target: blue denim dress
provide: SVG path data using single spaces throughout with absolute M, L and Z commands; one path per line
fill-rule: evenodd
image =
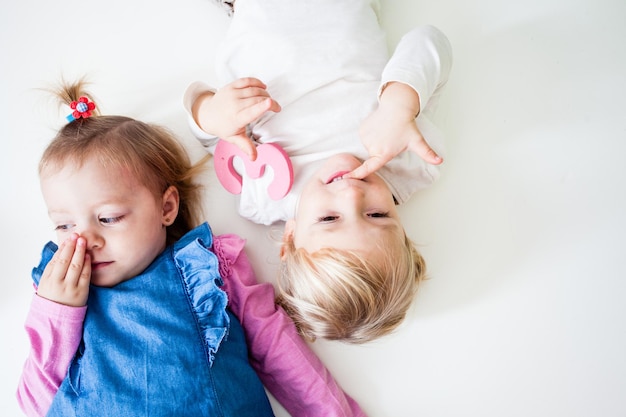
M 208 224 L 203 224 L 185 235 L 180 241 L 169 247 L 140 275 L 111 288 L 91 286 L 81 344 L 51 405 L 48 416 L 113 416 L 117 417 L 156 416 L 274 416 L 262 383 L 249 364 L 247 347 L 241 324 L 227 308 L 227 295 L 219 288 L 222 284 L 216 255 L 211 251 L 212 235 Z M 44 249 L 40 265 L 33 270 L 33 280 L 38 283 L 44 268 L 58 247 L 50 241 Z

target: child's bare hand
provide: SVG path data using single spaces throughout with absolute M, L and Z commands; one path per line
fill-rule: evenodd
M 427 162 L 436 165 L 441 164 L 443 161 L 427 143 L 416 126 L 415 119 L 419 109 L 419 98 L 413 89 L 401 83 L 392 83 L 384 91 L 377 109 L 365 118 L 360 127 L 359 131 L 362 142 L 369 154 L 369 158 L 360 166 L 347 175 L 348 178 L 364 178 L 376 171 L 402 152 L 408 150 L 414 152 Z
M 199 97 L 193 105 L 193 114 L 199 125 L 204 131 L 235 144 L 253 160 L 256 159 L 256 148 L 246 133 L 246 126 L 259 118 L 268 111 L 280 112 L 281 107 L 269 94 L 264 83 L 257 78 L 248 77 L 238 79 L 218 90 L 215 94 L 208 93 Z
M 42 297 L 58 303 L 70 306 L 82 306 L 86 305 L 88 296 L 91 272 L 91 267 L 90 256 L 86 252 L 86 240 L 76 234 L 72 234 L 67 240 L 62 243 L 44 270 L 37 290 L 37 294 Z

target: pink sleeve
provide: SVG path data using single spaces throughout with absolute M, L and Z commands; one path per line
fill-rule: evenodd
M 57 391 L 67 372 L 68 367 L 78 348 L 82 335 L 82 327 L 87 307 L 73 307 L 62 305 L 38 296 L 34 294 L 26 321 L 25 326 L 31 345 L 31 349 L 24 365 L 17 391 L 17 399 L 20 406 L 27 416 L 44 416 L 47 412 Z
M 233 313 L 239 318 L 246 334 L 252 364 L 266 387 L 293 417 L 315 417 L 366 416 L 358 404 L 342 390 L 321 361 L 298 334 L 294 324 L 283 310 L 274 303 L 275 297 L 273 286 L 269 283 L 261 284 L 257 282 L 255 275 L 244 251 L 245 241 L 235 235 L 223 235 L 215 238 L 214 249 L 220 261 L 220 272 L 224 280 L 224 288 L 229 297 L 229 305 Z

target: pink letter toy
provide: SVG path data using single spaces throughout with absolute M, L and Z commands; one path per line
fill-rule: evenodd
M 285 197 L 292 187 L 294 178 L 291 160 L 285 151 L 278 145 L 271 143 L 262 144 L 257 146 L 257 159 L 253 161 L 235 145 L 225 140 L 219 140 L 214 151 L 214 167 L 218 178 L 223 187 L 232 194 L 240 194 L 242 189 L 242 177 L 235 170 L 233 164 L 234 157 L 238 156 L 243 160 L 246 173 L 253 179 L 259 178 L 264 174 L 266 164 L 274 170 L 274 178 L 268 188 L 268 195 L 275 200 L 279 200 Z

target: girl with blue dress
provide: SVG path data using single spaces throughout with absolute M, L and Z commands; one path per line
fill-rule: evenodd
M 309 349 L 284 311 L 275 305 L 272 284 L 258 284 L 244 251 L 245 242 L 236 235 L 214 236 L 208 224 L 200 222 L 200 186 L 192 181 L 202 168 L 202 161 L 193 166 L 181 145 L 166 129 L 122 116 L 100 116 L 80 83 L 61 86 L 59 94 L 73 110 L 64 126 L 43 153 L 39 166 L 41 190 L 60 245 L 50 242 L 44 247 L 41 261 L 32 274 L 36 289 L 25 325 L 31 346 L 18 387 L 17 398 L 26 416 L 273 416 L 264 385 L 293 416 L 342 416 L 365 415 L 353 399 L 344 393 L 318 358 Z

